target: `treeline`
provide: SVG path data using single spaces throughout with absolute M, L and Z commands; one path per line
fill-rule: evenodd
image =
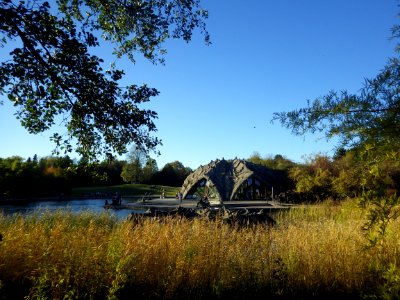
M 249 159 L 251 162 L 263 165 L 276 170 L 280 170 L 283 172 L 284 184 L 286 188 L 286 192 L 279 196 L 281 201 L 300 202 L 310 202 L 321 201 L 327 199 L 340 199 L 362 197 L 369 195 L 376 194 L 389 196 L 398 194 L 400 187 L 400 166 L 389 159 L 374 162 L 374 168 L 370 168 L 371 162 L 367 160 L 363 160 L 361 150 L 358 148 L 349 149 L 339 148 L 332 157 L 320 154 L 309 156 L 303 164 L 295 163 L 280 155 L 266 157 L 262 158 L 259 153 L 254 153 Z
M 36 155 L 27 159 L 17 156 L 5 158 L 0 158 L 0 198 L 14 198 L 30 196 L 58 196 L 62 194 L 68 194 L 72 187 L 109 186 L 127 183 L 142 183 L 177 187 L 182 185 L 184 180 L 193 171 L 178 161 L 167 163 L 160 171 L 155 160 L 149 157 L 141 157 L 137 155 L 137 151 L 132 151 L 135 155 L 128 156 L 128 160 L 107 160 L 95 163 L 89 163 L 84 160 L 74 160 L 67 156 L 63 157 L 48 156 L 39 159 Z M 400 190 L 400 169 L 398 165 L 386 160 L 379 163 L 374 171 L 369 168 L 369 161 L 363 161 L 356 149 L 349 150 L 339 149 L 333 157 L 320 154 L 313 155 L 306 159 L 304 163 L 296 163 L 280 155 L 262 157 L 256 152 L 247 159 L 251 162 L 259 164 L 275 170 L 279 177 L 280 185 L 277 190 L 286 191 L 277 196 L 281 201 L 300 202 L 310 202 L 321 201 L 328 198 L 333 199 L 339 199 L 360 197 L 367 192 L 376 192 L 389 195 L 396 193 Z
M 142 183 L 175 186 L 180 186 L 186 177 L 192 170 L 184 166 L 178 161 L 166 164 L 160 171 L 155 161 L 151 159 L 152 163 L 151 171 L 148 167 L 148 162 L 136 169 L 129 169 L 131 162 L 123 160 L 107 160 L 95 163 L 90 163 L 84 160 L 76 160 L 72 159 L 68 156 L 60 157 L 51 156 L 40 158 L 35 155 L 26 159 L 19 156 L 14 156 L 6 158 L 0 158 L 0 199 L 5 199 L 25 197 L 38 197 L 68 195 L 72 187 L 108 186 L 122 184 L 127 182 L 132 183 Z

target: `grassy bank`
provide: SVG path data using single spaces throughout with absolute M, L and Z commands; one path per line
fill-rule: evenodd
M 83 197 L 86 195 L 100 193 L 106 194 L 111 193 L 119 192 L 123 197 L 127 197 L 142 196 L 146 194 L 156 195 L 159 196 L 163 189 L 166 197 L 174 197 L 179 191 L 180 187 L 173 187 L 156 185 L 138 184 L 124 184 L 122 185 L 109 186 L 89 187 L 73 188 L 71 191 L 72 197 L 75 198 Z
M 217 221 L 174 219 L 145 219 L 142 224 L 133 226 L 129 221 L 119 222 L 108 214 L 96 215 L 87 212 L 76 215 L 65 211 L 24 217 L 18 216 L 10 217 L 0 216 L 0 232 L 4 236 L 0 246 L 0 294 L 4 298 L 50 299 L 73 298 L 104 299 L 207 299 L 229 298 L 236 299 L 274 298 L 279 299 L 302 299 L 350 296 L 354 298 L 371 297 L 394 299 L 399 296 L 400 270 L 397 264 L 400 250 L 398 221 L 392 224 L 386 238 L 374 248 L 366 248 L 366 240 L 360 230 L 364 217 L 363 212 L 354 204 L 350 202 L 339 205 L 330 204 L 296 209 L 275 216 L 278 225 L 274 228 L 256 227 L 240 229 Z
M 79 199 L 84 198 L 107 197 L 117 192 L 121 194 L 124 199 L 128 201 L 134 198 L 142 197 L 148 195 L 156 197 L 160 196 L 163 189 L 166 197 L 175 197 L 181 187 L 174 187 L 157 185 L 139 184 L 122 184 L 124 185 L 105 186 L 83 187 L 73 188 L 65 194 L 56 193 L 50 195 L 32 196 L 32 195 L 13 198 L 0 198 L 0 203 L 3 204 L 24 203 L 34 201 L 47 201 L 45 200 L 53 201 L 63 199 Z

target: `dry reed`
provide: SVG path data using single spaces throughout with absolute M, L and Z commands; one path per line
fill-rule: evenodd
M 137 226 L 128 221 L 118 221 L 107 213 L 98 215 L 88 212 L 76 214 L 69 211 L 41 212 L 27 216 L 0 216 L 0 232 L 3 236 L 0 246 L 0 294 L 3 298 L 12 297 L 31 299 L 43 298 L 62 299 L 125 299 L 133 297 L 147 299 L 225 298 L 242 299 L 269 296 L 273 298 L 304 298 L 349 295 L 354 297 L 375 296 L 379 298 L 389 298 L 400 294 L 396 287 L 399 282 L 398 256 L 400 247 L 398 221 L 392 224 L 381 247 L 368 248 L 361 229 L 364 218 L 362 211 L 352 202 L 341 204 L 328 203 L 322 205 L 300 207 L 274 216 L 278 225 L 273 228 L 260 226 L 243 228 L 225 224 L 221 220 L 211 221 L 204 219 L 189 220 L 181 218 L 145 219 Z

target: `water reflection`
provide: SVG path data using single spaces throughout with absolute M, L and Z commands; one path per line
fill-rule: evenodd
M 62 209 L 66 209 L 78 213 L 84 211 L 90 211 L 96 213 L 101 213 L 105 211 L 104 206 L 104 199 L 87 199 L 83 200 L 73 200 L 63 201 L 59 200 L 55 201 L 43 201 L 27 202 L 19 204 L 8 204 L 0 205 L 0 211 L 7 215 L 17 213 L 26 214 L 31 213 L 38 210 L 46 210 L 53 211 Z M 137 211 L 130 209 L 108 209 L 107 211 L 112 214 L 116 215 L 118 219 L 124 219 L 128 217 L 131 213 L 142 213 L 142 211 Z

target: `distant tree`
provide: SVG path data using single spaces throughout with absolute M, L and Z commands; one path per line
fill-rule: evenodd
M 114 159 L 110 159 L 112 160 L 104 160 L 100 163 L 98 165 L 99 173 L 100 171 L 103 175 L 104 173 L 104 181 L 101 183 L 104 185 L 116 185 L 121 184 L 123 183 L 123 179 L 121 177 L 121 173 L 124 165 L 127 162 Z
M 143 168 L 143 181 L 146 183 L 150 183 L 153 176 L 159 171 L 158 168 L 157 163 L 155 159 L 149 157 L 146 162 Z
M 63 165 L 60 158 L 55 156 L 48 156 L 40 159 L 39 163 L 41 170 L 42 174 L 50 175 L 54 177 L 62 177 L 63 173 Z
M 52 1 L 53 7 L 48 2 L 40 0 L 21 1 L 0 0 L 0 48 L 6 44 L 13 49 L 7 56 L 4 52 L 0 59 L 0 94 L 6 94 L 17 110 L 17 117 L 29 133 L 39 133 L 52 128 L 58 116 L 65 125 L 67 133 L 54 133 L 51 138 L 56 143 L 56 155 L 61 151 L 69 152 L 73 150 L 73 144 L 77 145 L 75 150 L 91 160 L 102 154 L 127 153 L 127 145 L 134 143 L 146 149 L 152 149 L 161 142 L 150 134 L 156 130 L 153 120 L 158 116 L 155 111 L 140 109 L 139 104 L 148 101 L 159 93 L 156 89 L 138 85 L 121 86 L 120 82 L 124 74 L 124 70 L 118 70 L 113 64 L 105 71 L 103 59 L 90 53 L 91 49 L 102 46 L 99 41 L 100 36 L 113 46 L 113 53 L 116 59 L 126 55 L 134 63 L 137 52 L 154 63 L 164 61 L 163 55 L 167 52 L 162 46 L 167 39 L 175 38 L 190 42 L 194 28 L 200 28 L 205 37 L 205 42 L 210 43 L 204 22 L 209 14 L 199 6 L 199 0 L 171 0 L 155 1 L 143 0 L 133 1 L 107 0 L 103 1 L 95 0 L 64 0 Z
M 365 182 L 366 177 L 364 173 L 365 169 L 363 163 L 360 164 L 355 151 L 343 151 L 341 150 L 334 155 L 334 166 L 336 170 L 336 176 L 333 180 L 332 185 L 332 189 L 335 194 L 342 198 L 350 197 L 350 198 L 359 196 L 362 192 L 364 186 L 370 188 L 369 184 Z
M 329 196 L 332 196 L 332 181 L 334 180 L 335 176 L 334 168 L 333 163 L 329 157 L 318 154 L 311 158 L 310 158 L 308 162 L 303 165 L 299 165 L 293 168 L 289 171 L 289 175 L 292 180 L 294 180 L 297 192 L 302 193 L 307 193 L 313 195 L 319 199 L 323 199 Z
M 18 191 L 22 191 L 24 189 L 20 188 L 27 182 L 22 182 L 21 178 L 23 178 L 24 170 L 23 168 L 24 160 L 21 156 L 14 156 L 6 158 L 0 160 L 0 189 L 2 197 L 11 197 L 15 195 Z
M 59 195 L 60 192 L 67 192 L 71 186 L 68 177 L 66 176 L 67 172 L 66 158 L 50 157 L 41 158 L 39 162 L 37 161 L 37 157 L 33 159 L 29 158 L 25 161 L 22 157 L 16 156 L 0 160 L 0 197 L 9 197 L 13 198 L 24 197 L 28 197 L 50 195 Z
M 161 171 L 157 173 L 154 177 L 155 183 L 160 185 L 173 186 L 180 186 L 178 177 L 175 171 L 171 165 L 170 164 L 166 164 L 161 170 Z
M 122 169 L 121 176 L 125 182 L 134 183 L 139 183 L 143 182 L 143 168 L 145 164 L 148 157 L 145 150 L 137 146 L 133 146 L 127 156 L 127 162 L 123 165 Z
M 253 163 L 262 165 L 272 169 L 279 170 L 288 170 L 296 164 L 292 161 L 279 154 L 272 156 L 261 157 L 260 153 L 258 152 L 254 152 L 247 160 Z
M 264 165 L 265 160 L 262 158 L 260 153 L 256 151 L 253 152 L 253 153 L 247 160 L 255 164 Z
M 294 189 L 294 184 L 293 180 L 289 176 L 289 172 L 292 168 L 296 166 L 296 164 L 290 160 L 279 154 L 275 155 L 276 156 L 268 155 L 262 158 L 259 152 L 254 152 L 247 160 L 250 162 L 261 165 L 273 170 L 275 180 L 276 180 L 274 188 L 275 188 L 275 191 L 286 191 Z
M 138 183 L 142 181 L 143 176 L 141 167 L 137 161 L 132 162 L 124 164 L 122 169 L 121 176 L 125 183 Z
M 189 167 L 185 167 L 182 163 L 178 161 L 173 161 L 175 162 L 168 163 L 158 172 L 153 176 L 153 182 L 157 184 L 169 186 L 181 186 L 186 178 L 192 171 Z

